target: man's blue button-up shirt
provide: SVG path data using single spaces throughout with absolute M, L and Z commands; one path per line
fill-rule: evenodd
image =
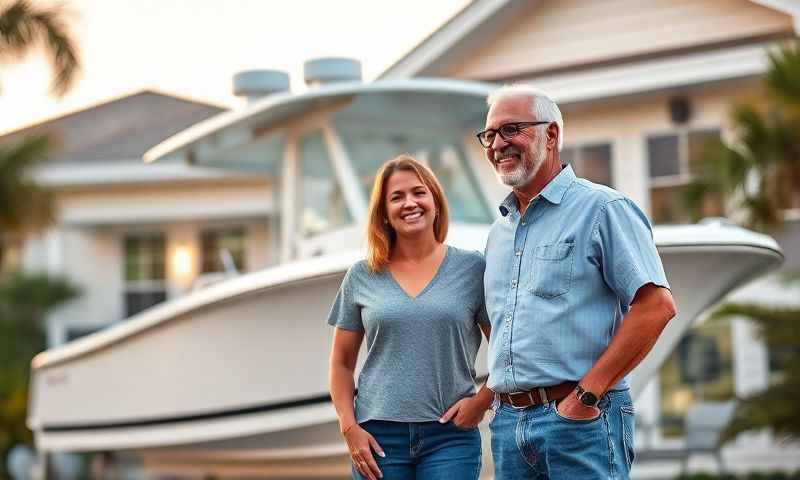
M 500 206 L 501 217 L 492 225 L 486 248 L 486 267 L 484 281 L 486 304 L 492 328 L 489 350 L 489 387 L 496 392 L 517 392 L 581 379 L 606 349 L 618 329 L 638 289 L 649 283 L 669 288 L 664 271 L 653 241 L 651 226 L 643 212 L 631 201 L 615 190 L 576 177 L 571 166 L 567 166 L 531 201 L 524 214 L 520 216 L 515 196 L 511 193 Z

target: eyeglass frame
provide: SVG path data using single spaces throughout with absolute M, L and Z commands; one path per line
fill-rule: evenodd
M 534 122 L 511 122 L 500 125 L 498 129 L 487 129 L 479 132 L 475 135 L 483 148 L 489 148 L 493 142 L 494 138 L 487 146 L 480 137 L 488 132 L 493 132 L 504 140 L 507 141 L 519 134 L 520 131 L 529 127 L 553 123 L 550 121 L 538 121 Z M 512 125 L 518 130 L 515 134 L 507 137 L 507 136 L 501 133 L 501 128 Z

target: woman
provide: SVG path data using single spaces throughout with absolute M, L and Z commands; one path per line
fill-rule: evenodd
M 477 426 L 492 401 L 492 392 L 484 386 L 476 395 L 474 363 L 481 340 L 481 329 L 488 338 L 489 324 L 484 305 L 482 279 L 485 264 L 480 254 L 457 249 L 443 244 L 448 228 L 448 208 L 442 189 L 433 172 L 406 154 L 385 163 L 376 176 L 369 207 L 366 260 L 353 265 L 345 276 L 327 322 L 335 327 L 330 369 L 330 389 L 342 433 L 351 453 L 355 479 L 477 479 L 480 471 L 481 445 Z M 354 371 L 360 345 L 366 333 L 367 353 L 358 381 L 358 394 L 354 404 Z

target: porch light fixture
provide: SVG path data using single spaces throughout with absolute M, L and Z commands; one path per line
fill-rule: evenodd
M 172 260 L 174 273 L 180 277 L 186 277 L 191 273 L 192 267 L 190 249 L 186 246 L 177 246 L 174 252 Z

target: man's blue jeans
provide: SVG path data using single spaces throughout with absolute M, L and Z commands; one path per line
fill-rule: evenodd
M 588 420 L 572 420 L 561 417 L 556 410 L 555 402 L 519 410 L 503 403 L 497 407 L 494 418 L 490 424 L 492 449 L 496 479 L 628 479 L 631 465 L 634 458 L 634 412 L 629 390 L 608 391 L 597 405 L 601 411 L 599 418 Z
M 383 475 L 383 480 L 438 480 L 450 479 L 478 480 L 481 466 L 481 438 L 477 428 L 460 429 L 451 422 L 444 424 L 435 421 L 431 422 L 410 423 L 372 420 L 360 425 L 373 436 L 382 447 L 386 455 L 382 458 L 375 454 L 373 455 Z M 364 479 L 353 469 L 353 479 Z

